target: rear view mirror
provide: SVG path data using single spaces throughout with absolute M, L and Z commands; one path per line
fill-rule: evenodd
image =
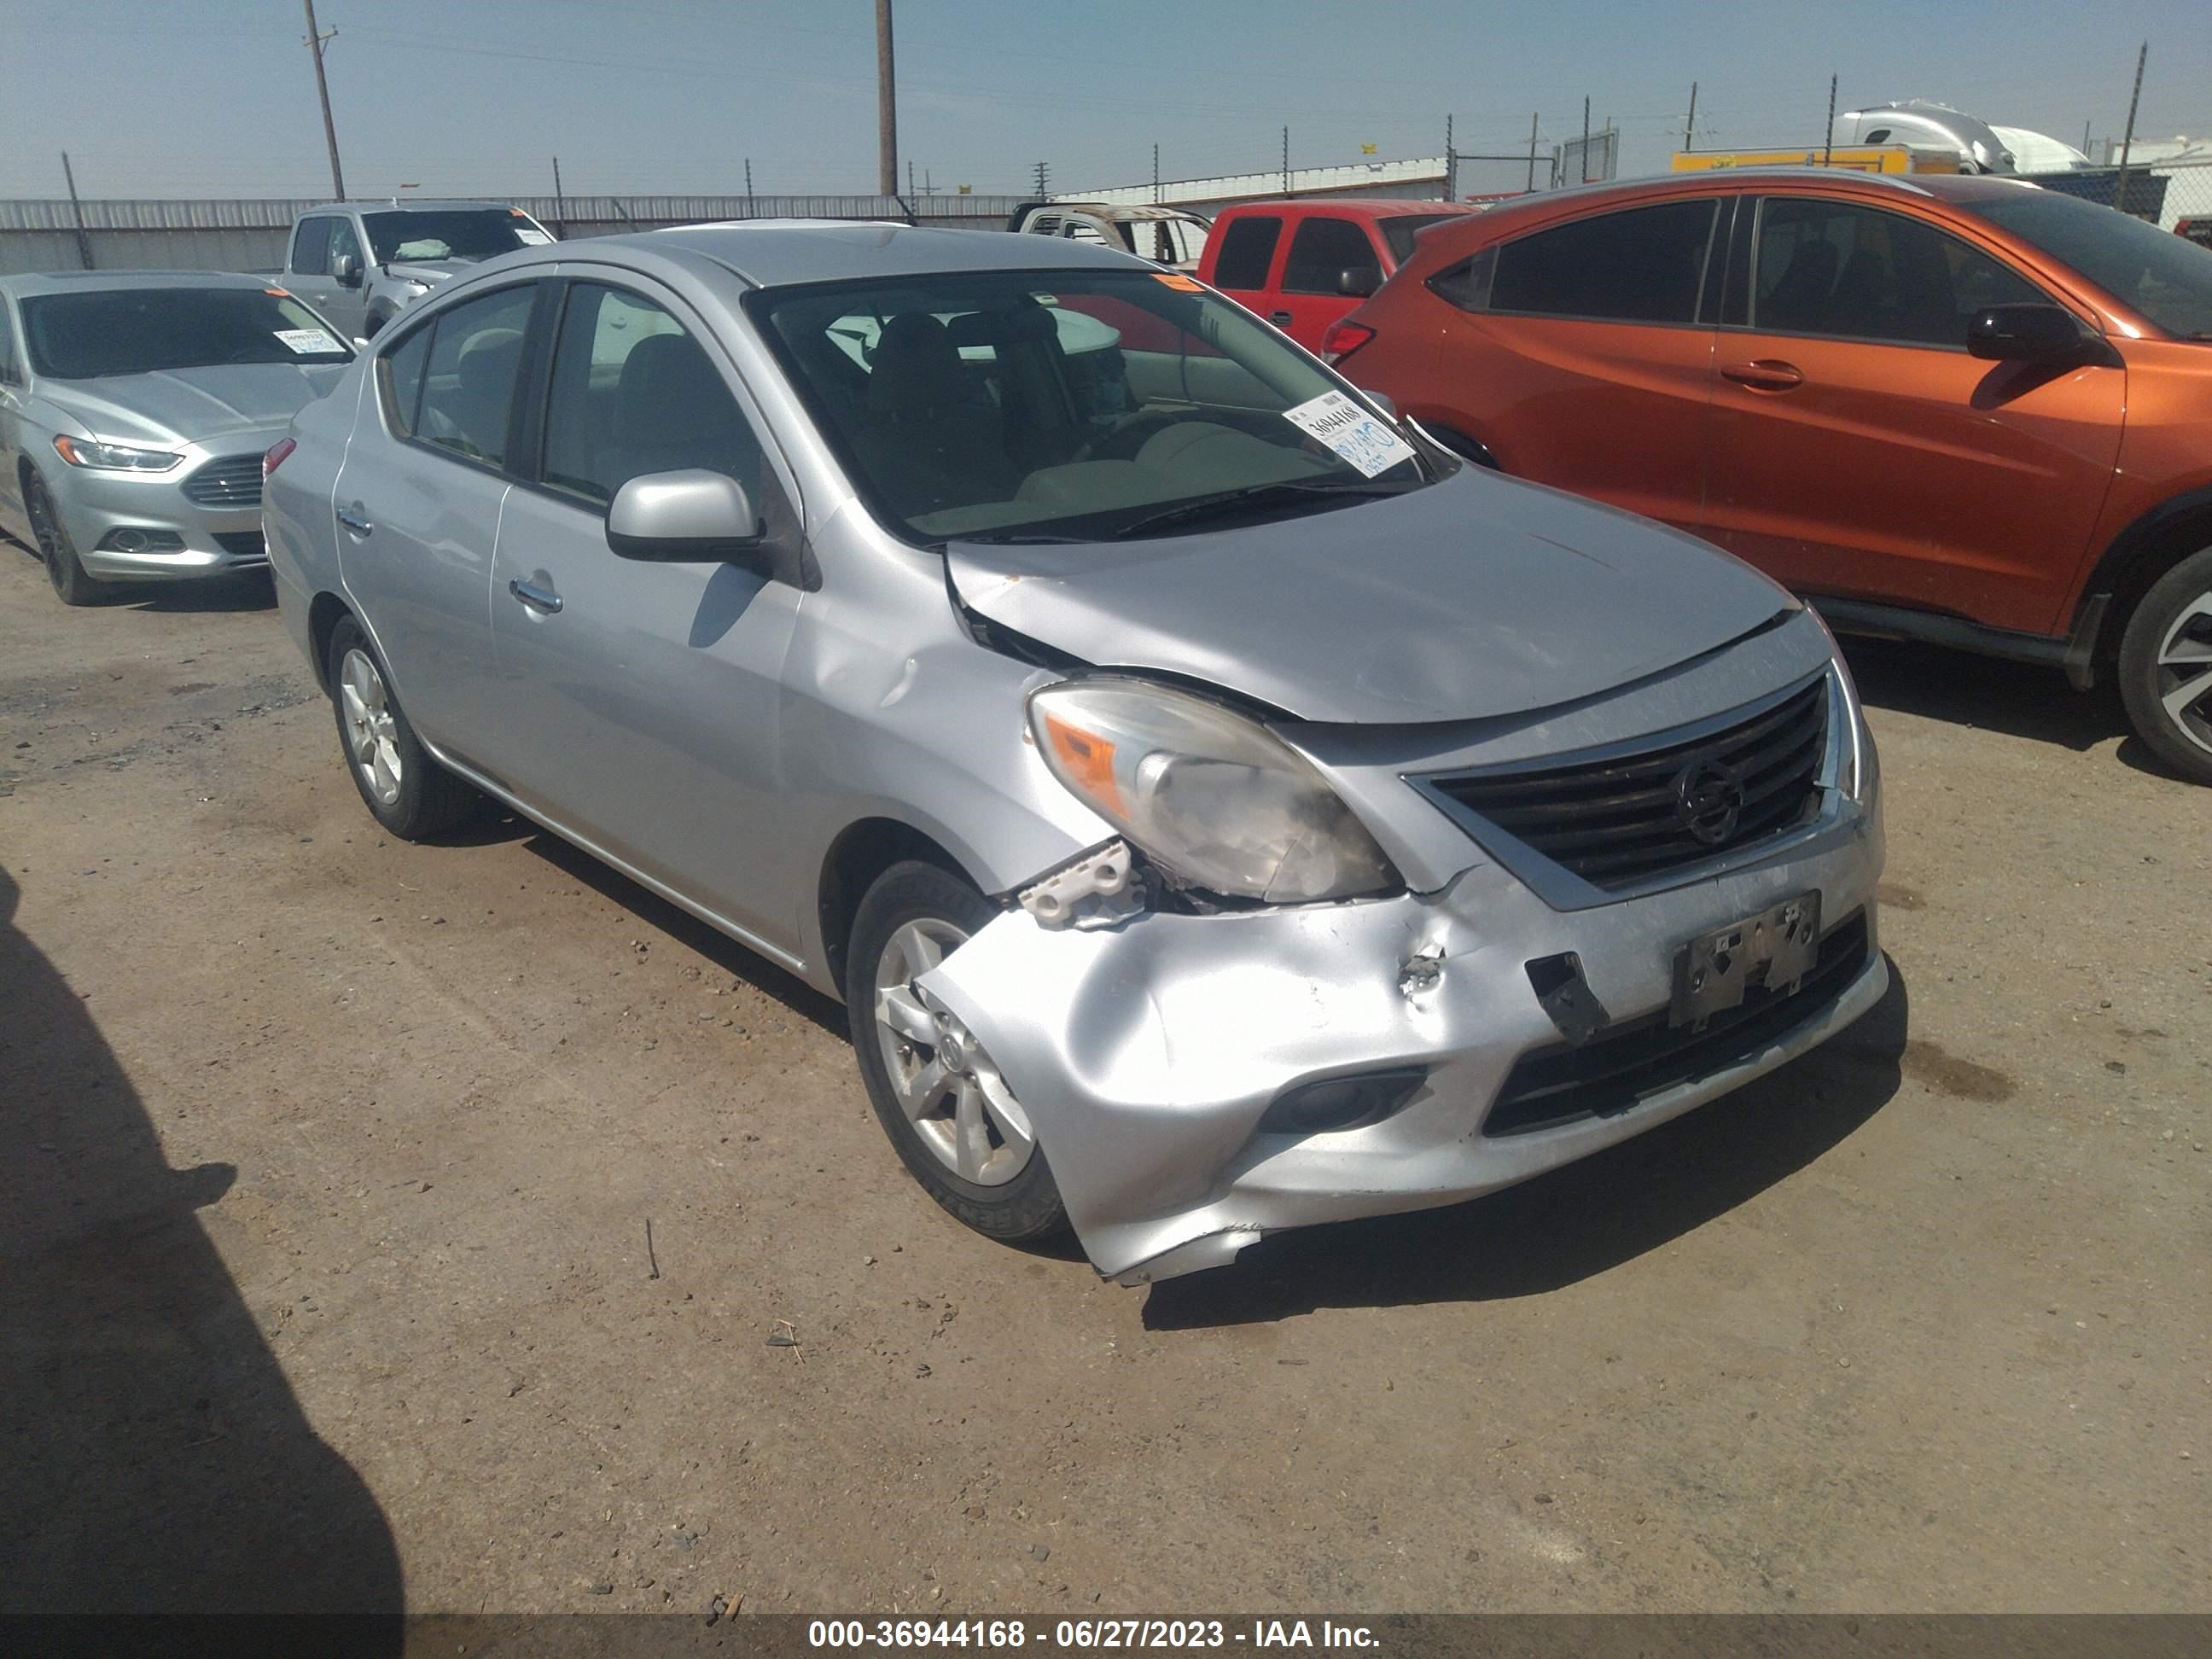
M 2054 362 L 2081 355 L 2093 339 L 2090 333 L 2072 313 L 2055 305 L 2042 303 L 2013 303 L 1986 307 L 1975 313 L 1968 326 L 1966 343 L 1971 355 L 1978 359 L 2013 362 Z
M 332 263 L 331 275 L 341 286 L 350 288 L 359 286 L 362 280 L 362 271 L 361 262 L 357 255 L 349 252 L 337 254 Z
M 1371 265 L 1344 268 L 1338 274 L 1336 287 L 1339 295 L 1354 297 L 1365 297 L 1372 295 L 1381 287 L 1381 276 L 1378 269 Z
M 726 562 L 744 559 L 762 546 L 765 532 L 748 490 L 728 476 L 699 468 L 638 476 L 620 485 L 609 507 L 606 523 L 607 544 L 618 556 L 640 561 L 673 562 Z

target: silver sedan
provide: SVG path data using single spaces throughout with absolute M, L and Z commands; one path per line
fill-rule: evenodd
M 1818 617 L 1743 564 L 1659 526 L 1461 463 L 1249 313 L 1185 275 L 1079 244 L 877 225 L 761 224 L 594 240 L 495 260 L 404 313 L 274 455 L 264 514 L 283 617 L 331 696 L 342 758 L 369 812 L 403 838 L 447 832 L 489 799 L 530 817 L 848 1004 L 864 1085 L 899 1158 L 945 1209 L 990 1237 L 1021 1242 L 1071 1226 L 1099 1272 L 1131 1283 L 1223 1264 L 1269 1231 L 1468 1199 L 1629 1138 L 1779 1066 L 1853 1021 L 1884 994 L 1875 891 L 1883 853 L 1877 759 L 1847 674 Z
M 97 602 L 117 582 L 172 581 L 266 568 L 259 518 L 264 453 L 285 434 L 294 413 L 334 385 L 354 354 L 331 325 L 298 299 L 257 277 L 211 273 L 89 272 L 0 278 L 0 526 L 38 550 L 57 594 L 70 605 Z

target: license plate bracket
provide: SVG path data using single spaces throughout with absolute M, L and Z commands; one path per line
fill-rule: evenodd
M 1690 940 L 1676 953 L 1669 1024 L 1700 1028 L 1714 1015 L 1738 1007 L 1753 987 L 1764 987 L 1780 994 L 1790 994 L 1815 962 L 1820 929 L 1820 894 L 1812 892 L 1793 896 L 1753 915 Z

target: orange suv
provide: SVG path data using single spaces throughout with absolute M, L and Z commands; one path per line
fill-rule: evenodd
M 1528 199 L 1430 231 L 1382 291 L 1329 330 L 1323 354 L 1455 449 L 1508 472 L 1592 496 L 1702 535 L 1808 596 L 1838 629 L 1942 642 L 2063 668 L 2077 687 L 2116 674 L 2133 725 L 2153 750 L 2190 779 L 2212 784 L 2212 252 L 2104 207 L 2006 179 L 1750 170 L 1605 186 Z

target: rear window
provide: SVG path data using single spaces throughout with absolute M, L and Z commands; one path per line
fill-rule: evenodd
M 229 365 L 333 364 L 351 361 L 350 349 L 306 305 L 279 290 L 254 288 L 149 288 L 82 291 L 28 297 L 21 301 L 25 343 L 31 365 L 43 376 L 74 380 Z
M 1268 215 L 1237 218 L 1218 231 L 1224 243 L 1214 271 L 1214 286 L 1226 289 L 1257 290 L 1265 289 L 1281 229 L 1281 219 Z
M 1497 247 L 1486 301 L 1489 310 L 1625 322 L 1687 323 L 1693 321 L 1717 204 L 1703 198 L 1603 214 L 1535 233 Z
M 1286 259 L 1282 287 L 1288 293 L 1338 295 L 1340 274 L 1349 268 L 1379 272 L 1378 260 L 1364 228 L 1352 221 L 1317 216 L 1303 221 L 1296 232 Z
M 1961 202 L 1959 206 L 2000 227 L 2080 273 L 2084 277 L 2169 334 L 2197 340 L 2212 338 L 2212 250 L 2106 206 L 2042 189 L 2022 189 L 1989 199 Z
M 1431 226 L 1471 216 L 1452 213 L 1395 216 L 1381 218 L 1379 225 L 1395 264 L 1401 264 L 1412 256 L 1418 234 Z

